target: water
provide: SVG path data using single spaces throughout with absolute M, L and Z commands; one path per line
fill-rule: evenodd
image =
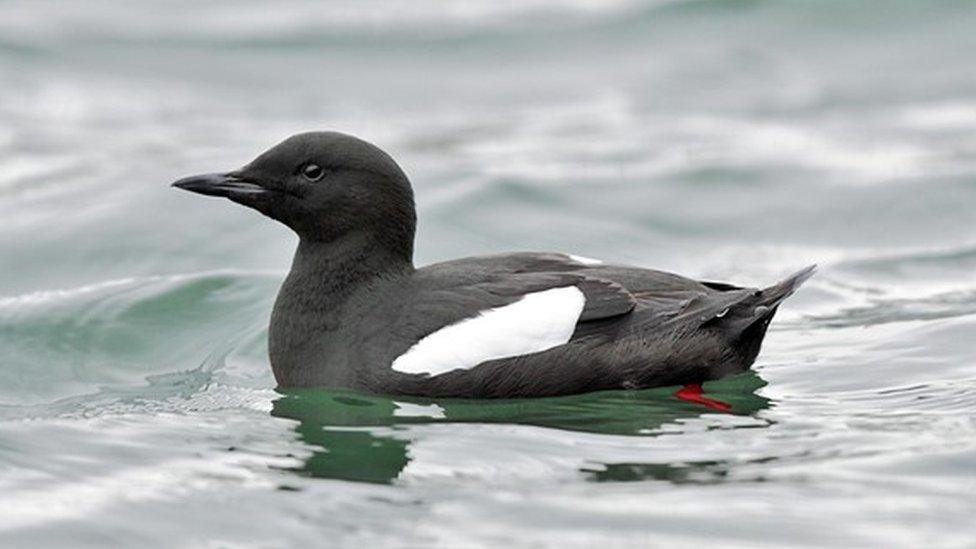
M 0 10 L 0 546 L 128 546 L 630 546 L 717 543 L 721 546 L 974 546 L 976 506 L 976 110 L 976 5 L 966 2 L 583 1 L 362 3 L 156 2 L 7 0 Z M 670 389 L 508 402 L 393 400 L 338 391 L 275 391 L 264 341 L 269 309 L 296 240 L 280 226 L 238 206 L 169 189 L 167 183 L 186 174 L 237 167 L 290 133 L 326 127 L 358 134 L 391 151 L 414 181 L 419 204 L 418 263 L 502 250 L 554 250 L 760 285 L 814 261 L 822 270 L 777 316 L 754 372 L 705 386 L 709 396 L 732 404 L 729 415 L 676 399 Z

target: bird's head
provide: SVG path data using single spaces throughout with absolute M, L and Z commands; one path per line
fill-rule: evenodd
M 375 146 L 352 136 L 336 132 L 309 132 L 292 136 L 262 154 L 245 166 L 234 171 L 186 177 L 173 183 L 175 187 L 205 195 L 224 197 L 254 209 L 290 227 L 302 240 L 328 243 L 353 233 L 360 233 L 371 241 L 407 255 L 408 261 L 412 255 L 416 217 L 412 189 L 407 177 L 391 157 Z

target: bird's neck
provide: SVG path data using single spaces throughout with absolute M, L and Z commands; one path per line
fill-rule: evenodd
M 358 320 L 356 312 L 363 305 L 372 289 L 384 284 L 395 284 L 413 271 L 412 261 L 403 253 L 396 253 L 363 234 L 351 234 L 327 243 L 302 239 L 299 243 L 291 269 L 279 292 L 272 314 L 269 336 L 269 351 L 273 372 L 281 385 L 308 385 L 314 380 L 329 380 L 331 384 L 348 384 L 353 374 L 347 367 L 342 330 Z
M 352 233 L 328 242 L 323 242 L 304 239 L 300 240 L 290 272 L 282 289 L 289 292 L 306 304 L 317 308 L 338 306 L 355 291 L 380 279 L 393 278 L 411 273 L 414 268 L 409 253 L 390 250 L 380 242 L 364 233 Z

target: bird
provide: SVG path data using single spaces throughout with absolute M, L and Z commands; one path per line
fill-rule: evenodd
M 383 395 L 437 398 L 533 398 L 601 391 L 681 386 L 693 400 L 702 383 L 746 371 L 754 364 L 776 308 L 815 272 L 815 264 L 763 289 L 693 279 L 663 271 L 605 262 L 565 253 L 516 252 L 468 257 L 415 268 L 413 256 L 417 217 L 411 181 L 390 155 L 363 139 L 333 131 L 312 131 L 291 136 L 237 170 L 181 178 L 171 185 L 186 191 L 229 199 L 286 225 L 298 235 L 297 250 L 273 306 L 268 333 L 268 354 L 278 387 L 330 387 Z

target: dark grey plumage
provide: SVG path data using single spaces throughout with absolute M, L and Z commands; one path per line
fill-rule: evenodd
M 515 253 L 460 259 L 416 269 L 411 261 L 416 220 L 411 184 L 393 160 L 379 149 L 357 138 L 329 131 L 294 135 L 238 171 L 182 179 L 173 185 L 202 194 L 224 196 L 289 225 L 301 237 L 291 270 L 280 291 L 271 319 L 268 348 L 275 376 L 281 386 L 335 386 L 395 395 L 470 397 L 522 397 L 557 395 L 618 388 L 639 388 L 704 382 L 746 370 L 755 360 L 768 325 L 780 304 L 814 272 L 811 266 L 766 289 L 743 288 L 725 283 L 701 282 L 665 272 L 618 265 L 589 265 L 559 253 Z M 572 286 L 580 289 L 586 300 L 569 342 L 540 352 L 494 360 L 436 375 L 406 373 L 392 369 L 390 364 L 425 336 L 491 309 L 513 304 L 527 294 Z

